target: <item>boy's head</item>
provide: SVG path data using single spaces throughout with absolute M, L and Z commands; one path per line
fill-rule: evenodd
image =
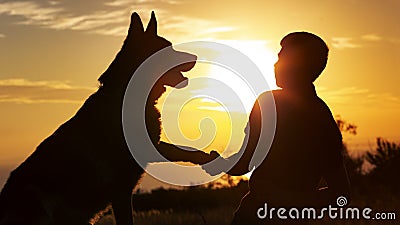
M 322 72 L 326 66 L 329 50 L 325 42 L 319 37 L 313 34 L 305 32 L 296 32 L 289 34 L 282 39 L 280 43 L 282 48 L 278 55 L 278 60 L 275 65 L 275 74 L 277 85 L 282 88 L 300 87 L 314 82 Z

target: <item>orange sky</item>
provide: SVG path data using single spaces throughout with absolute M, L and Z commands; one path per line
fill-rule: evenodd
M 373 148 L 375 137 L 381 137 L 400 142 L 400 90 L 398 86 L 400 82 L 400 31 L 399 20 L 400 2 L 396 0 L 378 1 L 351 0 L 323 1 L 316 0 L 296 1 L 188 1 L 172 0 L 142 1 L 120 0 L 80 1 L 76 0 L 62 1 L 27 0 L 17 1 L 0 2 L 0 141 L 0 179 L 4 178 L 6 173 L 29 155 L 39 143 L 65 121 L 73 115 L 90 93 L 96 90 L 98 77 L 107 67 L 121 46 L 129 21 L 131 11 L 138 11 L 146 25 L 151 11 L 155 10 L 159 23 L 159 33 L 174 43 L 195 40 L 222 40 L 252 56 L 267 74 L 273 63 L 273 57 L 279 50 L 279 40 L 289 32 L 303 30 L 319 34 L 330 46 L 330 56 L 327 68 L 316 83 L 319 95 L 327 102 L 334 114 L 339 114 L 345 119 L 358 125 L 358 136 L 345 138 L 354 150 L 367 150 Z M 224 117 L 223 112 L 209 110 L 216 105 L 199 101 L 186 110 L 200 118 L 202 114 L 207 113 L 220 120 Z M 194 124 L 186 125 L 183 112 L 181 121 L 184 134 L 194 140 L 200 130 L 189 129 Z M 207 68 L 201 71 L 200 67 L 186 74 L 191 79 L 201 76 L 209 76 Z M 208 148 L 225 148 L 225 134 Z M 246 117 L 243 113 L 235 118 L 245 125 Z M 225 128 L 216 130 L 219 135 L 226 132 Z M 242 141 L 235 139 L 235 147 Z M 200 91 L 201 87 L 189 87 Z

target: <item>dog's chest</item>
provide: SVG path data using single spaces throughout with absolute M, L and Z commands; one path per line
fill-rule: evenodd
M 152 107 L 147 107 L 146 112 L 146 125 L 149 136 L 153 143 L 157 143 L 159 141 L 161 132 L 161 115 L 157 108 L 154 106 Z

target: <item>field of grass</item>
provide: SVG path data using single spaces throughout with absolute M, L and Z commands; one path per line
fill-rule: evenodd
M 233 217 L 234 212 L 239 203 L 240 197 L 238 193 L 244 193 L 239 184 L 239 187 L 219 189 L 217 190 L 209 189 L 179 190 L 160 190 L 156 191 L 152 194 L 145 194 L 140 197 L 136 196 L 136 204 L 142 204 L 134 212 L 135 225 L 229 225 Z M 374 212 L 395 212 L 397 218 L 400 214 L 400 203 L 399 198 L 389 192 L 383 190 L 370 196 L 360 195 L 355 195 L 349 207 L 358 207 L 361 210 L 366 207 L 373 209 L 372 216 Z M 330 219 L 325 213 L 326 217 L 322 220 L 312 220 L 309 225 L 351 225 L 400 224 L 400 220 L 379 220 L 351 219 Z M 95 225 L 114 225 L 114 218 L 110 209 Z M 233 199 L 228 200 L 226 198 L 230 195 Z M 149 201 L 149 204 L 144 203 L 143 200 Z M 196 202 L 191 201 L 197 198 Z M 160 202 L 157 205 L 156 201 Z
M 234 208 L 226 207 L 220 207 L 218 208 L 214 208 L 207 210 L 202 210 L 197 212 L 193 211 L 179 211 L 167 210 L 161 211 L 157 210 L 153 210 L 142 212 L 134 212 L 135 225 L 229 225 L 232 219 Z M 398 220 L 385 221 L 369 220 L 337 220 L 326 219 L 311 221 L 309 225 L 363 225 L 386 224 L 391 225 L 400 224 Z M 114 225 L 114 219 L 112 213 L 103 217 L 96 225 Z
M 202 225 L 207 224 L 226 225 L 230 224 L 232 218 L 232 214 L 234 210 L 229 208 L 222 207 L 209 210 L 204 210 L 196 212 L 194 211 L 180 211 L 176 212 L 172 210 L 167 210 L 161 211 L 157 210 L 153 210 L 142 212 L 135 212 L 134 215 L 135 224 L 140 225 L 173 225 Z M 104 216 L 96 225 L 114 225 L 114 220 L 113 215 L 109 214 Z
M 163 190 L 165 189 L 154 190 L 150 193 L 135 194 L 132 199 L 134 212 L 135 224 L 140 225 L 229 225 L 233 217 L 234 212 L 240 202 L 240 200 L 248 190 L 248 181 L 246 180 L 235 182 L 233 178 L 225 176 L 222 181 L 218 181 L 204 186 L 187 188 L 182 190 Z M 395 219 L 390 220 L 340 219 L 331 219 L 326 215 L 323 220 L 312 220 L 309 225 L 373 225 L 377 224 L 400 225 L 400 181 L 398 177 L 400 170 L 400 144 L 391 143 L 381 139 L 377 139 L 377 151 L 369 153 L 359 158 L 353 158 L 348 155 L 344 158 L 352 188 L 352 200 L 348 207 L 357 208 L 361 211 L 367 207 L 372 209 L 371 218 L 377 213 L 395 213 Z M 113 225 L 115 220 L 110 209 L 95 225 Z M 366 173 L 362 171 L 362 164 L 368 162 L 374 166 L 372 171 Z M 225 184 L 221 186 L 221 182 Z

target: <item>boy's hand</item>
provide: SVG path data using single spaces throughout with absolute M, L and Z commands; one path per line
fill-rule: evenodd
M 213 150 L 209 154 L 212 159 L 210 162 L 212 161 L 212 163 L 208 163 L 204 165 L 202 165 L 202 169 L 206 171 L 209 175 L 214 176 L 219 174 L 223 172 L 226 172 L 229 165 L 229 161 L 222 157 L 221 157 L 219 153 Z

